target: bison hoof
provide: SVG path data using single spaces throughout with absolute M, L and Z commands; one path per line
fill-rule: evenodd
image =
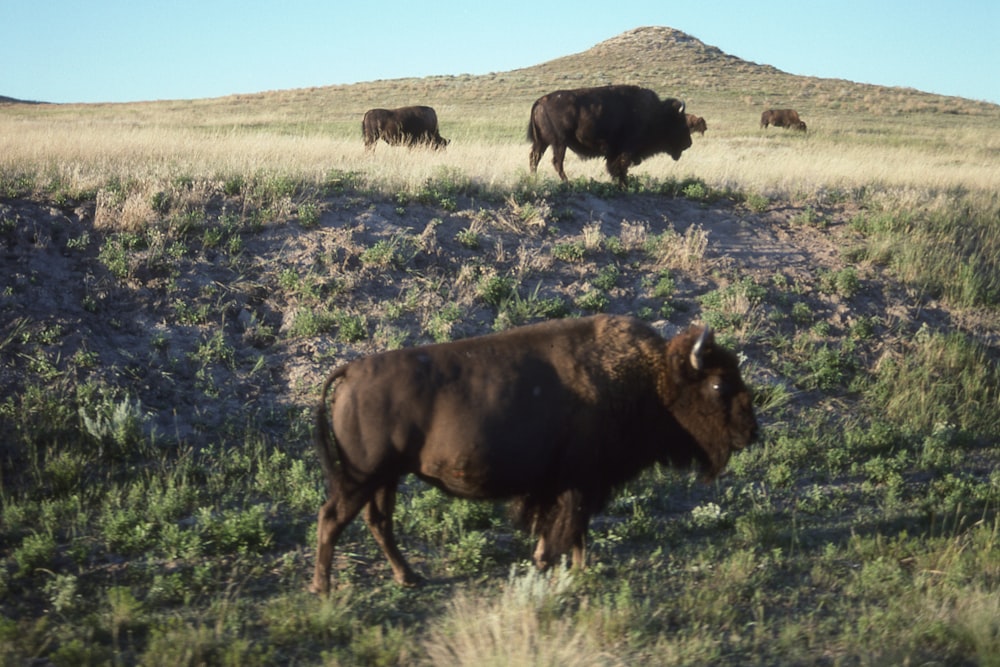
M 423 578 L 412 571 L 408 571 L 401 575 L 394 575 L 394 579 L 398 585 L 408 588 L 412 588 L 420 586 L 423 582 Z
M 308 588 L 309 592 L 315 595 L 322 597 L 328 597 L 330 593 L 330 587 L 328 583 L 325 585 L 318 584 L 315 581 L 310 584 Z

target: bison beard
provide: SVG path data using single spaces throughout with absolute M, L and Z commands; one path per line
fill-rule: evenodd
M 452 495 L 472 499 L 512 499 L 522 524 L 540 538 L 533 559 L 543 568 L 570 551 L 575 568 L 585 565 L 584 540 L 590 517 L 601 509 L 616 488 L 653 464 L 700 467 L 709 478 L 722 471 L 732 452 L 748 445 L 758 434 L 749 393 L 740 376 L 735 355 L 715 344 L 710 331 L 693 328 L 667 342 L 645 324 L 632 318 L 603 315 L 542 323 L 487 336 L 372 355 L 336 369 L 326 380 L 316 412 L 316 446 L 327 479 L 328 499 L 319 512 L 314 592 L 328 593 L 334 547 L 342 531 L 364 507 L 366 523 L 391 564 L 396 582 L 412 586 L 418 580 L 397 546 L 393 532 L 393 514 L 397 485 L 402 475 L 413 474 Z
M 606 87 L 556 91 L 540 98 L 532 106 L 527 138 L 532 142 L 529 165 L 533 174 L 547 147 L 552 146 L 554 167 L 562 181 L 567 180 L 563 165 L 567 147 L 583 158 L 604 157 L 608 171 L 623 189 L 626 185 L 628 168 L 655 154 L 666 152 L 676 161 L 692 143 L 682 101 L 674 99 L 661 100 L 654 91 L 634 86 L 606 86 Z

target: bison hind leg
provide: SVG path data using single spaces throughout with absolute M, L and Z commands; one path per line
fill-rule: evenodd
M 539 164 L 544 153 L 548 146 L 544 144 L 533 143 L 529 158 L 529 168 L 531 173 L 536 173 L 538 165 Z
M 420 577 L 414 573 L 400 551 L 396 542 L 393 530 L 393 516 L 395 505 L 397 479 L 378 489 L 368 504 L 366 509 L 365 520 L 374 538 L 388 559 L 392 568 L 395 580 L 398 584 L 408 587 L 416 586 L 420 582 Z
M 367 500 L 363 493 L 345 493 L 335 490 L 327 501 L 319 510 L 317 526 L 317 543 L 315 569 L 310 591 L 324 596 L 329 593 L 332 562 L 335 546 L 342 532 L 358 513 Z M 340 489 L 339 485 L 333 489 Z
M 564 163 L 566 152 L 566 146 L 557 144 L 552 146 L 553 155 L 552 162 L 558 175 L 562 181 L 569 181 L 564 170 Z

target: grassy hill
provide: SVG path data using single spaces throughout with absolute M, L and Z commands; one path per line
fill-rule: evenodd
M 789 75 L 770 67 L 742 61 L 670 28 L 640 28 L 597 45 L 590 50 L 528 68 L 480 76 L 444 76 L 270 92 L 210 99 L 103 105 L 11 105 L 0 110 L 0 186 L 9 193 L 23 190 L 91 194 L 110 179 L 135 183 L 186 178 L 253 178 L 258 174 L 280 173 L 294 179 L 321 182 L 332 172 L 349 172 L 376 188 L 414 190 L 434 175 L 453 168 L 478 185 L 510 188 L 527 174 L 526 124 L 531 102 L 552 89 L 617 82 L 649 86 L 665 96 L 684 97 L 691 112 L 706 117 L 710 132 L 677 164 L 664 157 L 651 160 L 635 172 L 658 178 L 698 178 L 712 185 L 785 195 L 827 187 L 850 188 L 870 185 L 992 188 L 998 179 L 996 154 L 1000 151 L 1000 106 L 900 89 Z M 437 108 L 443 135 L 453 141 L 447 151 L 432 155 L 380 150 L 374 160 L 361 149 L 360 118 L 369 107 L 425 103 Z M 760 111 L 771 106 L 796 107 L 811 129 L 807 137 L 759 130 Z M 568 171 L 572 177 L 600 178 L 604 167 L 596 160 L 575 165 L 572 157 Z
M 1000 106 L 790 74 L 737 59 L 668 28 L 641 28 L 547 64 L 487 76 L 431 77 L 207 99 L 115 105 L 0 105 L 0 664 L 328 665 L 495 664 L 993 664 L 1000 651 L 1000 365 Z M 529 322 L 596 312 L 636 315 L 669 336 L 692 322 L 706 322 L 739 354 L 762 426 L 762 441 L 733 458 L 726 476 L 707 486 L 685 471 L 651 470 L 621 490 L 591 525 L 587 572 L 534 574 L 528 564 L 534 541 L 512 528 L 501 505 L 452 501 L 413 479 L 402 486 L 396 515 L 401 546 L 427 584 L 400 591 L 362 522 L 354 522 L 337 545 L 335 594 L 327 601 L 306 594 L 323 483 L 310 440 L 312 407 L 326 372 L 343 361 L 386 349 L 473 336 Z M 531 177 L 524 130 L 531 101 L 554 88 L 633 82 L 685 100 L 710 126 L 678 162 L 656 157 L 635 168 L 627 191 L 614 189 L 600 162 L 566 161 L 571 183 L 560 184 L 547 163 Z M 452 144 L 443 152 L 362 148 L 358 127 L 365 108 L 414 103 L 434 104 Z M 795 106 L 810 125 L 806 135 L 757 127 L 761 108 Z

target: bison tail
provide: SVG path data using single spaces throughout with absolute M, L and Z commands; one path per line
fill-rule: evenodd
M 526 137 L 529 142 L 535 143 L 538 132 L 538 128 L 535 121 L 536 108 L 539 106 L 537 100 L 532 106 L 527 127 Z
M 339 458 L 336 451 L 336 445 L 330 424 L 330 419 L 328 413 L 328 395 L 333 383 L 344 375 L 347 367 L 343 366 L 330 373 L 322 388 L 321 399 L 315 410 L 315 427 L 314 443 L 327 481 L 333 479 Z

